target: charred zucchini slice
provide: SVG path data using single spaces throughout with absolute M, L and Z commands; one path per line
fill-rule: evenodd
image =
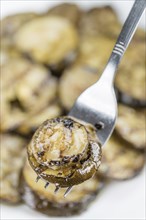
M 113 179 L 120 180 L 124 180 L 129 179 L 137 175 L 142 169 L 144 165 L 145 160 L 145 156 L 143 152 L 137 150 L 132 148 L 124 141 L 120 139 L 114 133 L 112 136 L 105 146 L 103 147 L 102 152 L 102 159 L 101 164 L 99 169 L 99 173 L 106 177 Z
M 35 171 L 38 175 L 38 176 L 47 181 L 55 184 L 59 187 L 68 187 L 79 184 L 92 177 L 97 170 L 100 164 L 101 154 L 101 149 L 94 127 L 88 124 L 83 124 L 77 120 L 73 118 L 65 117 L 60 117 L 45 121 L 38 129 L 35 133 L 28 147 L 28 157 L 30 164 Z
M 12 15 L 8 16 L 3 19 L 2 18 L 1 25 L 1 33 L 0 35 L 2 40 L 3 38 L 3 42 L 6 46 L 10 46 L 13 45 L 14 41 L 13 43 L 13 38 L 15 34 L 19 29 L 21 26 L 33 19 L 37 17 L 38 15 L 34 13 L 28 12 L 30 13 L 24 13 Z
M 25 25 L 16 33 L 15 38 L 16 47 L 22 52 L 27 54 L 32 58 L 37 61 L 48 65 L 51 66 L 59 65 L 59 63 L 63 62 L 66 58 L 76 50 L 78 41 L 78 37 L 77 32 L 73 25 L 66 19 L 58 16 L 44 16 L 46 17 L 41 17 L 29 22 Z
M 120 31 L 120 28 L 121 26 L 119 22 L 116 14 L 114 10 L 109 6 L 103 6 L 105 7 L 97 8 L 93 8 L 86 12 L 83 16 L 80 23 L 80 31 L 82 35 L 91 36 L 99 36 L 105 35 L 112 38 L 116 38 Z M 104 19 L 105 18 L 107 19 Z
M 120 102 L 124 104 L 128 105 L 132 107 L 146 107 L 146 94 L 145 87 L 146 89 L 145 80 L 145 56 L 146 52 L 145 43 L 145 36 L 146 36 L 145 32 L 138 30 L 137 34 L 126 52 L 119 69 L 119 74 L 117 74 L 116 78 L 115 85 L 119 91 L 119 94 Z
M 24 164 L 24 159 L 26 155 L 24 147 L 26 143 L 26 141 L 18 136 L 14 136 L 9 134 L 2 134 L 1 136 L 0 134 L 1 146 L 1 160 L 0 165 L 1 163 L 0 182 L 1 182 L 0 187 L 0 199 L 7 202 L 12 203 L 16 203 L 20 202 L 21 199 L 20 194 L 18 191 L 19 181 L 20 172 Z
M 119 115 L 117 121 L 116 127 L 116 131 L 123 139 L 134 147 L 138 149 L 145 149 L 146 147 L 146 135 L 145 131 L 146 127 L 146 109 L 135 109 L 127 106 L 121 105 L 119 105 Z
M 38 64 L 31 63 L 27 59 L 21 58 L 12 58 L 9 62 L 2 66 L 1 71 L 1 88 L 2 100 L 1 98 L 2 111 L 1 130 L 4 131 L 15 129 L 21 125 L 23 121 L 27 120 L 27 118 L 39 112 L 44 106 L 48 107 L 56 99 L 57 87 L 57 82 L 55 78 L 51 76 L 51 75 L 46 68 Z
M 20 186 L 21 186 L 21 190 L 22 198 L 28 206 L 38 211 L 46 214 L 50 216 L 68 216 L 75 215 L 79 214 L 88 208 L 89 204 L 94 200 L 99 192 L 100 192 L 104 185 L 104 181 L 101 177 L 95 176 L 91 179 L 85 182 L 80 185 L 74 187 L 70 193 L 66 198 L 63 197 L 64 193 L 64 189 L 60 189 L 56 195 L 54 195 L 54 185 L 52 184 L 49 185 L 48 189 L 44 189 L 44 182 L 40 179 L 38 183 L 35 182 L 36 176 L 36 174 L 32 169 L 28 163 L 27 163 L 24 168 Z
M 65 18 L 72 22 L 74 25 L 78 25 L 82 12 L 78 7 L 77 5 L 69 3 L 62 3 L 64 4 L 60 4 L 52 8 L 48 11 L 48 14 L 51 15 L 60 16 Z

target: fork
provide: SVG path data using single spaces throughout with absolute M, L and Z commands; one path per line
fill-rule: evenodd
M 125 22 L 117 41 L 114 47 L 110 57 L 106 66 L 99 80 L 94 84 L 84 91 L 77 99 L 70 112 L 69 111 L 69 116 L 71 116 L 87 122 L 95 126 L 97 130 L 97 134 L 100 142 L 102 146 L 107 142 L 113 131 L 115 126 L 117 115 L 117 102 L 113 84 L 117 68 L 135 32 L 141 17 L 143 13 L 146 6 L 146 0 L 136 0 L 130 12 L 126 21 Z M 63 197 L 66 197 L 70 191 L 71 191 L 72 187 L 68 187 Z
M 146 0 L 136 0 L 123 27 L 106 66 L 99 80 L 94 84 L 87 89 L 79 96 L 74 105 L 68 115 L 87 122 L 92 124 L 96 127 L 99 140 L 103 146 L 109 138 L 113 131 L 115 124 L 117 116 L 117 102 L 113 85 L 114 80 L 117 68 L 134 34 L 138 24 L 146 6 Z

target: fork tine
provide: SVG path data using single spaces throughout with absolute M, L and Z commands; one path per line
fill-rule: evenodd
M 64 194 L 64 198 L 65 197 L 69 194 L 73 187 L 72 185 L 70 188 L 69 186 Z

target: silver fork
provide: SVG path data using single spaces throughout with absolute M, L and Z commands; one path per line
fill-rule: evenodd
M 133 36 L 146 6 L 146 0 L 136 0 L 123 27 L 116 43 L 113 50 L 108 62 L 99 80 L 94 84 L 87 89 L 79 96 L 70 112 L 69 111 L 69 116 L 75 117 L 81 120 L 85 121 L 94 125 L 97 129 L 97 134 L 100 142 L 103 146 L 109 138 L 113 131 L 115 124 L 117 116 L 117 102 L 113 85 L 114 79 L 118 65 L 119 65 L 120 61 L 124 54 Z M 72 187 L 69 187 L 64 194 L 65 198 L 70 191 L 71 191 Z
M 114 128 L 117 116 L 117 102 L 113 85 L 113 83 L 116 71 L 121 59 L 123 56 L 134 34 L 138 24 L 146 6 L 146 0 L 136 0 L 123 27 L 107 64 L 99 80 L 94 84 L 83 92 L 76 101 L 74 105 L 69 114 L 69 115 L 92 124 L 97 128 L 97 134 L 100 141 L 103 146 L 112 133 Z M 104 50 L 104 45 L 103 48 Z
M 93 85 L 83 92 L 76 101 L 74 105 L 69 114 L 69 116 L 75 117 L 81 120 L 85 121 L 94 125 L 98 129 L 97 133 L 100 141 L 102 145 L 107 141 L 113 131 L 117 115 L 117 103 L 115 94 L 113 86 L 113 83 L 116 71 L 120 61 L 123 56 L 125 51 L 129 44 L 144 10 L 146 5 L 146 0 L 136 0 L 133 6 L 125 23 L 113 50 L 106 67 L 101 77 L 98 82 Z M 70 191 L 71 191 L 72 187 L 68 187 L 65 193 L 64 196 L 65 198 Z M 54 193 L 58 193 L 59 188 L 57 184 Z M 47 182 L 44 187 L 46 188 L 49 186 L 49 182 Z M 36 182 L 41 178 L 37 177 Z

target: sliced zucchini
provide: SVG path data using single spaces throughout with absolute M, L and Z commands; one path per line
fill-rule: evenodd
M 116 131 L 123 139 L 134 147 L 138 149 L 146 149 L 146 127 L 146 109 L 135 109 L 127 106 L 121 105 L 119 105 L 119 115 L 117 121 L 116 127 Z
M 46 64 L 50 66 L 54 66 L 58 65 L 64 61 L 71 54 L 76 50 L 78 42 L 78 37 L 77 32 L 73 25 L 66 19 L 58 16 L 44 16 L 31 21 L 25 25 L 16 33 L 15 38 L 16 47 L 21 51 L 24 53 L 28 54 L 30 57 L 39 62 Z
M 37 184 L 35 180 L 37 176 L 28 163 L 24 167 L 23 171 L 23 175 L 21 181 L 21 190 L 22 198 L 26 204 L 32 208 L 37 210 L 38 211 L 46 214 L 50 216 L 68 216 L 75 215 L 79 214 L 88 208 L 89 204 L 94 200 L 104 185 L 104 181 L 101 177 L 95 176 L 91 179 L 81 184 L 82 185 L 75 186 L 66 198 L 64 198 L 64 189 L 60 189 L 57 194 L 54 194 L 54 185 L 52 184 L 51 183 L 47 189 L 44 188 L 44 183 L 41 179 Z
M 79 121 L 73 118 L 67 117 L 60 117 L 48 120 L 47 120 L 41 125 L 35 133 L 28 147 L 28 158 L 30 163 L 32 167 L 38 175 L 38 176 L 47 181 L 55 184 L 59 187 L 68 187 L 79 184 L 92 177 L 97 170 L 100 164 L 101 154 L 101 149 L 94 127 L 88 124 L 83 124 Z
M 120 102 L 127 105 L 134 107 L 146 107 L 146 102 L 145 81 L 145 56 L 146 52 L 145 43 L 145 32 L 143 32 L 139 30 L 137 34 L 127 50 L 119 68 L 119 72 L 116 77 L 115 85 L 119 91 L 120 98 Z
M 56 99 L 57 91 L 57 82 L 55 78 L 51 76 L 51 75 L 46 68 L 38 64 L 30 63 L 27 59 L 21 58 L 14 58 L 9 60 L 6 64 L 2 66 L 1 71 L 1 99 L 2 111 L 1 130 L 4 131 L 10 130 L 16 128 L 22 124 L 30 115 L 33 115 L 40 111 L 44 106 L 48 107 Z
M 127 143 L 120 139 L 114 134 L 112 136 L 105 146 L 103 147 L 102 152 L 102 159 L 101 164 L 99 169 L 99 173 L 106 177 L 113 179 L 120 180 L 124 180 L 129 179 L 137 175 L 142 169 L 144 167 L 145 157 L 144 153 L 135 149 L 131 148 Z
M 80 31 L 82 35 L 91 36 L 103 36 L 101 35 L 107 36 L 112 38 L 116 38 L 118 35 L 120 31 L 121 26 L 118 20 L 118 18 L 114 10 L 109 6 L 103 6 L 105 7 L 93 8 L 91 9 L 85 13 L 81 20 L 80 25 Z
M 32 12 L 32 13 L 30 12 L 28 13 L 24 13 L 16 14 L 8 16 L 3 19 L 2 18 L 1 25 L 1 35 L 0 33 L 1 39 L 5 40 L 3 42 L 3 43 L 8 46 L 14 45 L 13 44 L 13 38 L 15 34 L 19 29 L 23 25 L 33 19 L 37 17 L 38 16 L 37 14 Z
M 78 25 L 82 12 L 78 7 L 77 5 L 69 3 L 63 3 L 58 5 L 54 7 L 53 6 L 50 10 L 49 8 L 48 14 L 51 15 L 60 16 L 65 18 L 72 22 L 74 25 Z
M 1 142 L 1 160 L 0 165 L 1 163 L 0 182 L 1 182 L 0 187 L 0 199 L 7 202 L 12 203 L 17 203 L 21 201 L 21 197 L 19 191 L 18 192 L 19 184 L 19 180 L 20 172 L 24 164 L 24 159 L 26 155 L 25 149 L 24 147 L 26 143 L 26 141 L 18 136 L 14 136 L 9 134 L 3 134 L 0 136 Z

